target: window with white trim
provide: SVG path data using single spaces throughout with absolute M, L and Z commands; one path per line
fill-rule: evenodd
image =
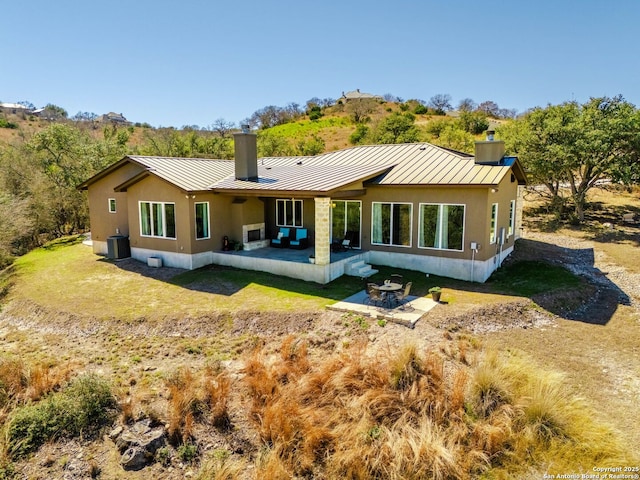
M 276 199 L 276 225 L 284 227 L 303 227 L 303 200 L 287 199 Z
M 116 199 L 114 198 L 109 198 L 108 201 L 108 209 L 109 213 L 116 213 Z
M 496 243 L 497 239 L 497 230 L 498 208 L 498 203 L 492 204 L 490 224 L 490 244 Z
M 408 203 L 386 203 L 372 202 L 372 227 L 371 240 L 372 244 L 396 246 L 411 246 L 412 212 L 412 204 Z
M 420 204 L 419 227 L 419 247 L 446 250 L 450 250 L 463 251 L 464 226 L 465 206 L 454 204 Z
M 152 237 L 156 237 L 176 239 L 175 213 L 175 203 L 153 202 L 139 201 L 140 221 L 140 226 L 141 236 Z
M 515 212 L 516 202 L 515 200 L 511 200 L 510 204 L 509 221 L 508 236 L 510 236 L 514 234 L 515 226 Z
M 209 209 L 209 202 L 198 202 L 194 204 L 195 210 L 195 217 L 196 239 L 210 239 L 210 231 L 209 224 L 210 226 Z

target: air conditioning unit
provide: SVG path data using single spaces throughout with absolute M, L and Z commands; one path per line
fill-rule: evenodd
M 107 256 L 111 259 L 120 259 L 127 258 L 131 256 L 129 240 L 128 236 L 116 235 L 107 238 L 107 247 L 108 251 Z

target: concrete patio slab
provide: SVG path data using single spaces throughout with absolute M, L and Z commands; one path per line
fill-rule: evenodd
M 357 313 L 379 319 L 383 319 L 404 325 L 410 328 L 414 328 L 415 324 L 421 317 L 438 304 L 430 298 L 423 297 L 409 296 L 408 301 L 402 307 L 388 308 L 367 304 L 367 293 L 363 290 L 337 303 L 327 306 L 328 309 L 338 311 Z

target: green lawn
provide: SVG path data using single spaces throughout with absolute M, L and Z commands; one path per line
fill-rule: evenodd
M 245 310 L 252 311 L 314 311 L 352 295 L 363 288 L 363 281 L 357 278 L 344 276 L 326 285 L 321 285 L 266 273 L 242 270 L 214 265 L 191 271 L 177 271 L 176 276 L 163 280 L 145 276 L 144 271 L 155 273 L 140 263 L 138 269 L 127 269 L 124 265 L 93 254 L 90 247 L 81 244 L 77 238 L 67 238 L 34 251 L 16 260 L 15 265 L 3 273 L 0 288 L 12 284 L 9 299 L 27 301 L 60 312 L 68 312 L 104 319 L 115 318 L 126 321 L 181 316 L 197 317 L 215 311 L 219 312 Z M 580 280 L 565 270 L 542 263 L 522 262 L 501 270 L 486 284 L 468 283 L 413 271 L 381 267 L 372 280 L 380 283 L 392 273 L 402 273 L 405 282 L 413 282 L 412 295 L 425 296 L 430 287 L 437 285 L 444 288 L 443 301 L 468 303 L 492 302 L 497 295 L 522 296 L 527 297 L 545 290 L 572 289 L 579 287 Z

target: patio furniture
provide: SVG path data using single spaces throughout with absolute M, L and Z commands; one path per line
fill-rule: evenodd
M 331 246 L 333 252 L 342 252 L 353 249 L 355 245 L 358 236 L 358 232 L 352 231 L 347 231 L 344 238 L 341 240 L 334 240 Z
M 372 305 L 379 306 L 384 304 L 386 300 L 385 296 L 386 296 L 383 292 L 379 290 L 378 285 L 374 283 L 368 283 L 366 289 L 367 296 L 366 301 L 367 305 Z
M 307 228 L 300 228 L 298 229 L 294 229 L 293 233 L 289 242 L 289 247 L 295 249 L 305 249 L 308 247 Z
M 402 289 L 402 284 L 392 282 L 389 280 L 385 280 L 384 284 L 376 286 L 375 288 L 382 293 L 384 301 L 387 305 L 389 309 L 393 307 L 392 303 L 395 301 L 395 293 Z
M 280 227 L 279 231 L 276 238 L 271 239 L 270 244 L 272 247 L 281 248 L 289 246 L 290 238 L 289 239 L 290 232 L 290 228 L 286 227 Z
M 400 274 L 391 274 L 390 277 L 391 282 L 393 283 L 397 283 L 401 285 L 403 284 L 403 276 Z
M 410 292 L 412 286 L 412 282 L 408 282 L 405 286 L 403 290 L 394 293 L 395 297 L 394 299 L 397 305 L 404 307 L 404 303 L 406 302 Z

